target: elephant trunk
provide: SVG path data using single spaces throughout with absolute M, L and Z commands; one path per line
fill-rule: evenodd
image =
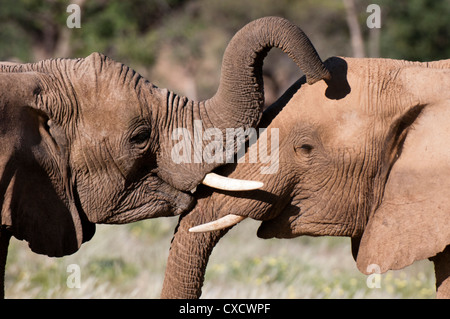
M 229 156 L 235 154 L 246 139 L 246 130 L 257 126 L 261 118 L 264 105 L 264 90 L 262 72 L 263 60 L 271 48 L 275 47 L 280 49 L 291 57 L 305 74 L 308 83 L 312 84 L 322 79 L 327 80 L 331 77 L 312 44 L 302 30 L 287 20 L 279 17 L 266 17 L 251 22 L 241 29 L 231 40 L 225 51 L 222 64 L 221 78 L 218 90 L 213 97 L 205 101 L 195 102 L 168 92 L 166 99 L 168 104 L 166 109 L 177 108 L 177 112 L 170 111 L 172 115 L 177 117 L 171 124 L 182 121 L 177 127 L 190 127 L 194 137 L 197 135 L 194 130 L 198 124 L 197 132 L 212 129 L 215 135 L 220 134 L 221 150 L 223 155 L 219 161 L 215 159 L 211 162 L 205 161 L 202 153 L 194 153 L 189 163 L 175 163 L 171 157 L 175 142 L 171 141 L 161 141 L 162 147 L 159 162 L 159 175 L 177 189 L 184 190 L 190 190 L 199 184 L 206 174 L 230 160 Z M 200 142 L 193 140 L 194 147 L 204 150 L 211 140 L 202 139 Z M 236 139 L 230 143 L 227 138 L 227 129 L 236 129 Z M 169 131 L 165 136 L 173 136 L 173 131 Z M 173 175 L 174 170 L 181 173 L 177 175 Z
M 263 60 L 272 47 L 278 48 L 287 53 L 306 75 L 308 83 L 312 84 L 323 79 L 329 79 L 330 75 L 310 41 L 300 28 L 285 19 L 277 17 L 266 17 L 251 22 L 241 29 L 231 40 L 224 54 L 220 84 L 216 95 L 205 103 L 205 111 L 209 114 L 219 114 L 221 118 L 216 118 L 212 122 L 213 126 L 218 128 L 235 127 L 241 126 L 245 128 L 256 126 L 260 120 L 264 103 L 264 90 L 262 74 Z M 227 119 L 225 123 L 223 119 Z
M 221 237 L 225 235 L 230 228 L 212 232 L 204 233 L 190 233 L 188 229 L 197 224 L 199 218 L 204 219 L 212 219 L 212 217 L 204 216 L 203 212 L 198 211 L 198 206 L 187 215 L 181 217 L 176 230 L 172 241 L 165 273 L 165 277 L 161 294 L 161 298 L 168 299 L 195 299 L 200 297 L 202 290 L 201 290 L 208 261 L 214 247 L 217 244 Z

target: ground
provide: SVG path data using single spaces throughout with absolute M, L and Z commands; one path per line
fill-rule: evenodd
M 367 277 L 359 272 L 351 255 L 349 238 L 322 238 L 302 237 L 286 240 L 264 240 L 256 238 L 256 231 L 259 223 L 253 220 L 245 220 L 228 233 L 214 250 L 208 265 L 202 298 L 435 298 L 433 264 L 426 259 L 402 270 L 389 272 L 379 276 L 379 288 L 368 288 Z M 12 239 L 6 271 L 6 298 L 158 298 L 161 290 L 170 241 L 177 218 L 161 218 L 125 225 L 98 225 L 96 235 L 75 254 L 62 258 L 51 258 L 32 253 L 25 242 Z M 79 288 L 70 288 L 77 273 L 75 269 L 79 269 Z

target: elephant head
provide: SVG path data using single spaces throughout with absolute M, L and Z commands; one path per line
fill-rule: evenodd
M 224 53 L 220 85 L 217 92 L 210 100 L 194 101 L 157 87 L 126 66 L 98 53 L 94 53 L 83 59 L 52 59 L 30 64 L 0 63 L 1 152 L 0 171 L 1 225 L 16 237 L 28 241 L 33 251 L 53 256 L 60 256 L 76 251 L 84 241 L 89 240 L 94 232 L 94 223 L 126 223 L 148 218 L 177 215 L 193 207 L 194 198 L 188 191 L 194 188 L 222 162 L 189 161 L 181 163 L 173 156 L 174 140 L 173 133 L 178 127 L 194 134 L 194 126 L 199 122 L 202 130 L 213 128 L 225 132 L 226 128 L 256 126 L 260 119 L 264 102 L 262 75 L 262 61 L 270 48 L 277 47 L 289 54 L 303 70 L 311 83 L 329 76 L 314 48 L 300 29 L 282 18 L 268 17 L 249 23 L 234 36 Z M 237 142 L 226 149 L 233 152 L 240 147 Z M 215 182 L 208 178 L 208 184 L 214 186 Z
M 265 183 L 261 189 L 240 193 L 218 192 L 203 188 L 198 190 L 198 202 L 193 210 L 181 218 L 170 251 L 162 297 L 199 297 L 208 258 L 214 246 L 230 227 L 247 217 L 262 221 L 257 233 L 260 238 L 290 238 L 302 235 L 321 236 L 347 236 L 352 238 L 352 249 L 359 269 L 364 273 L 371 273 L 373 263 L 383 272 L 404 267 L 419 259 L 431 258 L 435 261 L 438 291 L 450 293 L 449 249 L 444 250 L 450 243 L 450 201 L 447 193 L 450 186 L 449 122 L 450 118 L 450 60 L 424 63 L 385 59 L 361 59 L 333 57 L 324 62 L 332 79 L 306 87 L 304 77 L 293 85 L 278 102 L 267 110 L 259 126 L 266 128 L 266 135 L 248 147 L 245 157 L 239 163 L 222 167 L 222 173 L 230 177 L 255 179 Z M 277 169 L 267 174 L 263 173 L 268 161 L 262 161 L 260 151 L 270 148 L 278 163 Z M 251 163 L 251 153 L 258 154 L 258 161 Z

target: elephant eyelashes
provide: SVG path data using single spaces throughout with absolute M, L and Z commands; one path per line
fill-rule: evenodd
M 148 142 L 150 139 L 150 131 L 147 129 L 140 129 L 140 130 L 133 134 L 131 138 L 130 139 L 130 143 L 139 148 L 144 148 L 147 146 Z
M 313 146 L 309 144 L 303 144 L 299 147 L 296 147 L 295 150 L 298 153 L 304 155 L 308 155 L 312 152 L 313 148 Z

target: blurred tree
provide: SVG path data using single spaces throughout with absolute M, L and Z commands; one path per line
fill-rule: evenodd
M 83 11 L 82 22 L 82 28 L 73 31 L 73 40 L 74 52 L 80 56 L 85 56 L 94 51 L 102 52 L 126 63 L 152 65 L 155 60 L 159 38 L 156 32 L 160 23 L 178 7 L 184 4 L 188 0 L 154 0 L 150 1 L 140 0 L 130 0 L 126 1 L 116 0 L 104 1 L 106 0 L 96 0 L 94 1 L 87 1 Z
M 0 56 L 1 59 L 10 58 L 22 60 L 27 60 L 35 58 L 39 59 L 48 57 L 54 53 L 59 32 L 60 26 L 65 24 L 65 15 L 67 5 L 64 1 L 24 0 L 20 1 L 8 0 L 2 0 L 0 15 L 0 43 L 1 47 Z
M 349 28 L 351 44 L 352 46 L 353 56 L 358 58 L 365 57 L 365 52 L 364 43 L 361 30 L 360 24 L 358 20 L 358 17 L 354 0 L 343 0 L 346 9 L 346 13 L 347 23 Z
M 158 31 L 163 34 L 164 44 L 157 61 L 171 59 L 171 70 L 167 68 L 161 68 L 153 74 L 162 86 L 170 87 L 177 91 L 187 95 L 191 98 L 203 99 L 211 96 L 216 90 L 218 85 L 222 55 L 228 42 L 235 33 L 247 23 L 255 19 L 270 15 L 282 16 L 299 25 L 312 40 L 320 55 L 325 58 L 331 55 L 350 55 L 351 49 L 348 45 L 348 32 L 345 17 L 345 10 L 343 5 L 340 1 L 330 0 L 274 0 L 191 0 L 164 20 Z M 278 50 L 272 50 L 264 62 L 266 75 L 271 77 L 275 86 L 266 90 L 277 91 L 276 97 L 298 78 L 302 74 L 299 70 L 287 56 Z M 184 76 L 171 77 L 172 71 Z
M 14 60 L 30 62 L 53 57 L 84 57 L 95 51 L 103 53 L 130 66 L 160 86 L 168 87 L 191 98 L 200 99 L 209 97 L 216 91 L 219 79 L 221 60 L 225 47 L 235 32 L 250 21 L 263 16 L 274 15 L 283 16 L 301 27 L 310 38 L 323 59 L 333 55 L 350 56 L 354 55 L 351 44 L 349 27 L 346 20 L 346 8 L 343 1 L 327 0 L 126 0 L 0 0 L 0 60 Z M 428 60 L 450 57 L 450 31 L 448 21 L 450 14 L 450 0 L 417 0 L 377 1 L 381 8 L 382 18 L 381 29 L 369 29 L 366 25 L 366 8 L 373 0 L 359 0 L 354 2 L 353 22 L 359 25 L 364 41 L 364 49 L 368 56 L 377 56 L 418 60 Z M 272 90 L 275 97 L 285 90 L 301 73 L 288 57 L 273 49 L 265 61 L 265 74 L 274 83 Z M 67 14 L 66 9 L 69 3 L 78 3 L 81 7 L 81 29 L 68 29 L 66 25 Z
M 432 60 L 445 59 L 450 57 L 450 0 L 399 0 L 393 1 L 381 0 L 380 4 L 383 16 L 381 31 L 381 55 L 387 57 L 411 60 L 428 61 Z
M 182 5 L 188 0 L 130 0 L 126 1 L 114 0 L 8 0 L 1 0 L 0 9 L 0 59 L 15 59 L 25 61 L 35 61 L 53 57 L 84 56 L 96 51 L 138 63 L 151 64 L 154 60 L 155 54 L 152 50 L 155 39 L 153 32 L 159 23 L 175 8 Z M 72 3 L 80 5 L 81 9 L 81 29 L 69 29 L 66 24 L 66 20 L 70 13 L 66 12 L 67 6 Z
M 52 57 L 83 57 L 94 51 L 101 52 L 134 68 L 147 77 L 154 73 L 159 80 L 158 85 L 179 87 L 182 94 L 190 95 L 191 98 L 206 98 L 215 92 L 218 84 L 222 54 L 226 45 L 235 32 L 251 20 L 268 15 L 276 15 L 283 16 L 300 25 L 308 35 L 312 37 L 317 49 L 325 56 L 337 54 L 346 55 L 349 51 L 346 44 L 347 36 L 342 4 L 336 4 L 336 0 L 280 0 L 275 2 L 271 0 L 130 0 L 126 1 L 116 0 L 1 0 L 0 23 L 0 60 L 17 60 L 30 62 Z M 284 90 L 299 74 L 298 68 L 292 66 L 288 58 L 278 52 L 274 52 L 269 57 L 266 64 L 267 71 L 275 82 L 279 83 L 279 90 Z M 81 7 L 81 29 L 67 29 L 66 20 L 69 14 L 66 10 L 68 3 L 78 3 Z M 184 82 L 180 86 L 175 82 Z

